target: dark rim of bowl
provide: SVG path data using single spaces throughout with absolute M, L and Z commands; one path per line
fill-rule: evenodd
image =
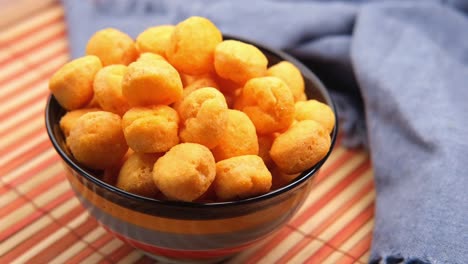
M 54 134 L 53 126 L 50 122 L 51 115 L 50 110 L 51 101 L 54 100 L 53 95 L 49 95 L 46 106 L 45 113 L 45 121 L 48 135 L 55 149 L 67 165 L 91 182 L 101 187 L 126 198 L 137 200 L 144 202 L 150 202 L 167 206 L 186 208 L 196 208 L 198 207 L 211 208 L 244 205 L 264 201 L 289 191 L 300 185 L 307 180 L 314 176 L 328 158 L 334 147 L 336 140 L 338 128 L 338 119 L 336 107 L 328 92 L 325 87 L 315 74 L 295 58 L 279 50 L 270 47 L 266 45 L 257 43 L 253 41 L 228 35 L 224 35 L 224 39 L 234 39 L 251 44 L 262 50 L 279 57 L 283 60 L 287 60 L 299 68 L 303 76 L 310 79 L 315 89 L 320 90 L 321 94 L 325 99 L 327 104 L 332 108 L 335 115 L 335 126 L 331 134 L 331 146 L 325 157 L 311 168 L 303 172 L 292 182 L 280 188 L 261 195 L 249 198 L 238 200 L 222 202 L 213 202 L 209 203 L 162 200 L 142 196 L 124 191 L 112 185 L 102 181 L 85 170 L 71 158 L 67 154 L 61 147 Z

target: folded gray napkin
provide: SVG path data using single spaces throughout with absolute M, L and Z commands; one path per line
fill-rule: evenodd
M 81 1 L 63 0 L 66 11 L 72 56 L 82 56 L 88 39 L 95 31 L 107 27 L 116 27 L 134 37 L 147 27 L 160 24 L 175 24 L 192 15 L 207 16 L 224 32 L 264 43 L 292 54 L 309 66 L 329 87 L 338 106 L 346 143 L 350 145 L 368 144 L 374 168 L 377 194 L 375 228 L 370 263 L 468 263 L 468 173 L 465 161 L 468 156 L 468 1 L 305 1 L 268 1 L 264 0 L 218 1 L 151 0 L 141 1 L 121 0 Z

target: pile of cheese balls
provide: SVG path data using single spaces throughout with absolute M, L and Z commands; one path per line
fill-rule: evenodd
M 330 134 L 335 124 L 335 115 L 328 106 L 315 100 L 308 100 L 304 91 L 304 80 L 299 70 L 291 62 L 283 61 L 269 67 L 267 57 L 255 46 L 237 40 L 224 40 L 219 29 L 207 18 L 191 17 L 175 25 L 149 27 L 134 40 L 126 34 L 116 29 L 110 28 L 98 31 L 88 41 L 85 55 L 62 66 L 50 79 L 49 88 L 58 102 L 67 112 L 59 122 L 66 139 L 66 144 L 76 160 L 85 167 L 97 172 L 95 176 L 128 192 L 152 198 L 193 202 L 212 202 L 238 200 L 263 194 L 289 183 L 301 172 L 313 166 L 326 155 L 330 147 Z

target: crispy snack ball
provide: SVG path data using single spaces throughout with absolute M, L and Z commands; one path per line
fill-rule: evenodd
M 126 141 L 129 147 L 136 152 L 148 153 L 165 152 L 169 150 L 172 147 L 179 143 L 178 130 L 179 117 L 176 111 L 168 106 L 160 105 L 148 108 L 146 107 L 139 107 L 133 108 L 126 112 L 122 119 L 122 126 Z
M 128 67 L 123 79 L 122 86 L 122 91 L 124 96 L 128 101 L 131 106 L 140 106 L 157 105 L 161 104 L 168 105 L 180 99 L 183 91 L 181 80 L 177 70 L 168 63 L 162 60 L 154 60 L 150 62 L 144 60 L 131 63 Z
M 272 182 L 272 176 L 260 157 L 256 155 L 244 155 L 223 160 L 216 163 L 216 177 L 214 183 L 214 187 L 216 194 L 220 200 L 224 201 L 251 197 L 262 194 L 267 193 L 270 189 Z
M 193 143 L 183 143 L 175 146 L 170 150 L 155 163 L 153 171 L 153 181 L 161 192 L 170 199 L 185 201 L 194 201 L 207 191 L 215 178 L 216 172 L 216 166 L 214 158 L 209 149 L 202 145 Z
M 93 85 L 95 98 L 99 105 L 103 110 L 115 113 L 121 116 L 130 108 L 126 98 L 122 94 L 122 84 L 123 76 L 128 68 L 124 65 L 110 65 L 103 68 L 96 74 Z
M 180 133 L 180 137 L 183 142 L 191 142 L 201 144 L 211 149 L 217 146 L 223 136 L 226 129 L 228 116 L 227 111 L 227 105 L 223 94 L 214 88 L 206 87 L 197 90 L 189 94 L 181 103 L 178 109 L 179 114 L 183 124 Z
M 276 166 L 271 166 L 273 167 L 269 169 L 272 175 L 272 185 L 271 189 L 277 189 L 287 185 L 297 178 L 300 174 L 301 173 L 291 174 L 287 174 L 283 172 Z
M 227 125 L 224 134 L 219 143 L 212 151 L 216 161 L 222 160 L 237 156 L 246 155 L 257 155 L 259 150 L 259 146 L 255 128 L 253 124 L 246 114 L 240 111 L 228 109 L 227 114 Z
M 118 164 L 126 153 L 128 149 L 122 130 L 120 116 L 109 112 L 100 111 L 86 113 L 77 120 L 75 125 L 71 129 L 67 142 L 74 157 L 81 163 L 87 167 L 93 169 L 104 169 L 112 167 Z
M 270 151 L 272 145 L 275 138 L 276 137 L 272 134 L 268 134 L 266 135 L 262 135 L 258 136 L 258 141 L 259 149 L 258 154 L 263 160 L 266 166 L 270 168 L 273 164 L 269 151 Z
M 307 101 L 296 102 L 295 107 L 295 118 L 297 121 L 308 120 L 313 120 L 321 124 L 325 128 L 328 133 L 331 133 L 335 125 L 335 116 L 333 110 L 326 104 L 320 102 L 316 100 L 309 100 Z
M 169 62 L 182 73 L 193 75 L 197 75 L 213 71 L 214 49 L 222 40 L 222 35 L 218 28 L 209 20 L 201 17 L 193 16 L 177 24 L 169 42 L 166 54 Z
M 85 56 L 71 61 L 67 63 L 54 73 L 49 82 L 49 89 L 62 107 L 68 110 L 73 110 L 84 107 L 86 104 L 90 102 L 93 96 L 93 81 L 96 74 L 102 67 L 101 61 L 95 56 Z
M 122 166 L 119 173 L 117 178 L 116 187 L 117 187 L 128 192 L 148 197 L 153 197 L 158 194 L 158 190 L 153 180 L 153 168 L 155 163 L 161 155 L 159 154 L 154 154 L 132 153 L 128 158 Z
M 269 134 L 274 132 L 281 131 L 289 127 L 294 118 L 294 100 L 291 91 L 283 81 L 276 77 L 260 77 L 249 80 L 245 85 L 240 96 L 236 102 L 235 108 L 246 113 L 255 125 L 258 134 Z
M 194 78 L 191 82 L 191 83 L 185 86 L 183 90 L 183 94 L 181 100 L 178 101 L 173 104 L 173 108 L 177 110 L 180 106 L 180 105 L 184 98 L 188 96 L 191 93 L 196 90 L 207 87 L 210 87 L 218 89 L 218 85 L 214 79 L 209 75 L 204 75 L 202 76 L 198 76 L 192 77 L 190 78 Z
M 305 121 L 300 121 L 292 126 L 285 132 L 277 137 L 274 141 L 270 151 L 271 158 L 282 172 L 288 174 L 292 174 L 299 173 L 313 166 L 323 158 L 324 158 L 331 146 L 331 141 L 329 133 L 318 123 L 312 120 L 303 120 Z
M 303 77 L 299 69 L 293 64 L 287 61 L 282 61 L 268 68 L 267 73 L 268 76 L 274 76 L 279 78 L 283 80 L 287 84 L 291 91 L 293 95 L 296 102 L 304 99 L 304 92 L 305 86 Z
M 137 59 L 138 53 L 135 47 L 134 42 L 132 38 L 126 34 L 116 29 L 112 28 L 107 28 L 96 32 L 89 40 L 86 47 L 86 55 L 94 55 L 100 58 L 104 66 L 115 64 L 122 64 L 127 65 Z
M 214 58 L 214 64 L 216 72 L 220 77 L 230 80 L 242 85 L 250 79 L 257 77 L 264 76 L 266 73 L 268 61 L 265 55 L 255 46 L 235 40 L 226 40 L 216 46 Z
M 60 120 L 59 124 L 62 131 L 66 138 L 67 137 L 68 137 L 70 133 L 71 129 L 76 123 L 79 117 L 89 112 L 100 111 L 100 109 L 96 108 L 82 108 L 84 109 L 79 109 L 70 111 L 65 114 Z
M 163 25 L 159 26 L 151 27 L 141 33 L 137 36 L 135 45 L 139 53 L 149 52 L 158 54 L 162 56 L 166 56 L 165 55 L 170 39 L 175 27 L 172 25 Z
M 166 61 L 166 59 L 161 55 L 155 53 L 145 52 L 146 53 L 141 53 L 137 60 L 138 61 L 146 61 L 151 63 L 152 61 L 157 60 L 161 60 Z

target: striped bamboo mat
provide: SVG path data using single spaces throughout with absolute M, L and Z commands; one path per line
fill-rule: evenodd
M 48 140 L 44 126 L 43 112 L 48 92 L 47 84 L 50 75 L 69 59 L 63 8 L 55 3 L 11 25 L 0 33 L 0 263 L 152 263 L 153 261 L 141 252 L 107 234 L 85 211 L 74 196 L 66 180 L 58 157 Z M 374 199 L 373 174 L 368 155 L 363 151 L 346 149 L 338 145 L 318 177 L 316 185 L 301 210 L 292 221 L 269 240 L 240 254 L 229 263 L 367 263 L 373 227 Z

